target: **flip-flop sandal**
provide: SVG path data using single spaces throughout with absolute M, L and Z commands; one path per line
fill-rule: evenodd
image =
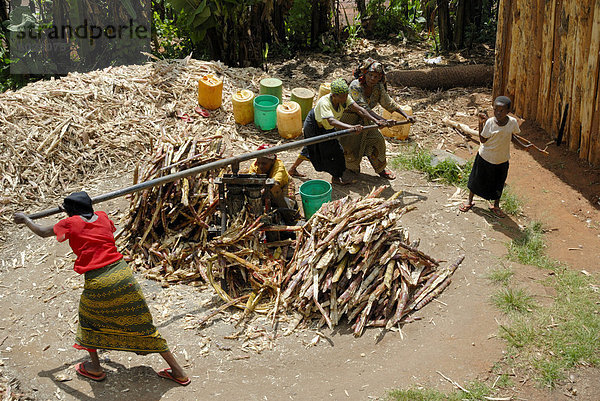
M 500 208 L 492 207 L 489 209 L 496 217 L 501 218 L 507 217 L 506 216 L 506 215 Z
M 194 110 L 203 117 L 207 118 L 210 117 L 210 113 L 205 109 L 198 106 L 197 105 Z
M 194 120 L 193 118 L 186 113 L 180 112 L 178 112 L 177 115 L 177 117 L 188 123 L 192 123 Z
M 189 377 L 185 380 L 180 380 L 172 376 L 170 369 L 166 368 L 157 372 L 158 376 L 171 380 L 183 386 L 187 386 L 191 383 L 191 379 Z
M 396 179 L 396 175 L 391 171 L 387 169 L 386 169 L 379 173 L 379 174 L 381 177 L 389 180 L 393 180 Z
M 107 378 L 106 377 L 106 373 L 102 371 L 102 374 L 98 375 L 93 374 L 89 372 L 85 369 L 84 364 L 83 362 L 78 363 L 75 368 L 77 374 L 78 374 L 94 381 L 98 381 L 98 382 L 102 381 Z
M 469 204 L 462 203 L 459 207 L 459 211 L 463 212 L 467 212 L 468 211 L 472 208 L 474 204 L 473 203 Z

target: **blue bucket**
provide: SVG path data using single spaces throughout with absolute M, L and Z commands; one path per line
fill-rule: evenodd
M 332 187 L 329 182 L 322 180 L 310 180 L 301 185 L 300 192 L 305 218 L 307 220 L 317 211 L 318 211 L 323 204 L 331 201 Z

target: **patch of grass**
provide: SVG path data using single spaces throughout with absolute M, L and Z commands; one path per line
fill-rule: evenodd
M 392 401 L 442 401 L 449 400 L 445 394 L 435 390 L 427 389 L 421 390 L 394 390 L 389 392 L 385 400 Z
M 470 382 L 465 388 L 469 392 L 465 392 L 458 390 L 448 394 L 437 391 L 438 390 L 426 389 L 394 390 L 389 392 L 386 398 L 387 401 L 443 401 L 482 400 L 486 397 L 492 395 L 492 389 L 482 382 Z
M 517 349 L 532 345 L 533 342 L 536 336 L 536 328 L 533 323 L 533 319 L 517 319 L 508 327 L 501 325 L 500 328 L 500 334 L 503 339 L 505 339 L 510 346 Z
M 498 388 L 508 388 L 514 386 L 514 382 L 512 378 L 507 374 L 501 374 L 495 384 Z
M 535 221 L 523 231 L 523 236 L 509 244 L 509 257 L 513 260 L 551 270 L 549 277 L 544 284 L 554 288 L 557 294 L 552 305 L 545 307 L 538 307 L 530 314 L 512 314 L 512 321 L 509 326 L 500 326 L 500 334 L 508 343 L 509 349 L 520 366 L 526 369 L 535 371 L 539 384 L 553 388 L 563 379 L 568 371 L 578 366 L 600 366 L 600 307 L 598 303 L 598 292 L 600 288 L 597 277 L 590 277 L 566 268 L 559 263 L 549 258 L 544 254 L 545 248 L 541 224 Z M 505 310 L 510 304 L 514 310 L 517 305 L 526 304 L 516 292 L 509 296 L 507 292 L 497 296 L 497 304 Z
M 514 274 L 514 273 L 510 268 L 503 267 L 492 270 L 488 275 L 487 278 L 493 282 L 505 285 L 508 285 L 510 280 Z
M 500 201 L 501 209 L 506 213 L 510 215 L 516 216 L 520 214 L 522 210 L 522 202 L 517 196 L 514 192 L 512 192 L 509 186 L 506 186 L 503 191 Z
M 538 222 L 532 222 L 529 226 L 522 231 L 522 235 L 518 238 L 513 240 L 508 247 L 508 258 L 513 261 L 542 268 L 551 269 L 555 269 L 560 265 L 549 259 L 545 254 L 545 250 L 546 246 L 543 237 L 542 223 Z
M 461 166 L 452 160 L 445 160 L 439 163 L 435 166 L 432 165 L 433 156 L 428 150 L 416 147 L 412 147 L 411 149 L 404 152 L 391 161 L 392 166 L 408 170 L 415 170 L 423 172 L 427 175 L 427 179 L 431 181 L 436 180 L 447 184 L 451 184 L 466 188 L 470 172 L 473 164 L 469 161 L 465 166 Z
M 514 312 L 523 313 L 531 311 L 535 305 L 533 298 L 522 289 L 503 288 L 492 296 L 492 301 L 499 309 L 508 314 Z

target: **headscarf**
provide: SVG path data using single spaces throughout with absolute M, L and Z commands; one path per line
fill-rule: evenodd
M 331 82 L 330 86 L 331 94 L 345 94 L 349 93 L 349 88 L 347 83 L 343 78 L 339 78 Z
M 267 144 L 261 144 L 257 149 L 258 151 L 266 149 L 273 147 L 273 145 Z M 262 157 L 273 160 L 277 159 L 277 155 L 275 154 L 271 154 L 267 155 L 263 155 L 259 157 Z
M 366 74 L 369 72 L 374 72 L 381 73 L 382 77 L 381 81 L 385 88 L 386 86 L 385 74 L 385 70 L 383 64 L 369 57 L 364 61 L 355 69 L 354 74 L 355 79 L 359 79 L 359 82 L 364 83 L 366 78 Z
M 63 203 L 63 207 L 69 215 L 80 215 L 85 218 L 89 219 L 94 216 L 94 211 L 92 205 L 92 201 L 88 194 L 83 191 L 75 192 L 69 195 L 64 199 Z

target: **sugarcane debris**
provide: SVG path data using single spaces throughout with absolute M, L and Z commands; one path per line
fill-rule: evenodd
M 244 310 L 238 324 L 248 317 L 252 312 L 277 314 L 280 285 L 285 266 L 284 257 L 294 245 L 294 240 L 282 240 L 271 243 L 266 242 L 266 230 L 270 231 L 280 226 L 266 226 L 264 216 L 254 216 L 245 208 L 231 221 L 223 234 L 209 240 L 208 228 L 219 220 L 219 195 L 215 180 L 230 170 L 222 169 L 202 173 L 133 194 L 120 241 L 128 259 L 134 268 L 145 273 L 146 277 L 169 284 L 202 280 L 210 285 L 227 304 Z M 141 180 L 146 181 L 220 159 L 225 149 L 221 135 L 209 137 L 196 136 L 181 140 L 167 138 L 157 143 L 151 162 L 139 175 Z
M 15 91 L 0 93 L 0 155 L 3 161 L 0 165 L 0 220 L 8 222 L 14 212 L 24 205 L 31 205 L 32 210 L 54 205 L 69 192 L 82 189 L 82 181 L 89 190 L 90 181 L 97 180 L 105 181 L 108 173 L 133 169 L 132 161 L 145 160 L 152 150 L 154 144 L 163 137 L 183 138 L 197 136 L 212 136 L 218 128 L 222 128 L 233 149 L 246 150 L 255 148 L 260 142 L 253 128 L 236 127 L 231 110 L 231 93 L 242 87 L 258 92 L 259 80 L 267 74 L 257 68 L 230 68 L 219 62 L 207 62 L 188 58 L 181 60 L 160 60 L 141 65 L 117 66 L 86 73 L 71 73 L 59 79 L 40 80 Z M 223 107 L 211 112 L 210 118 L 203 118 L 195 114 L 194 108 L 197 104 L 197 82 L 206 73 L 216 74 L 223 78 Z M 177 117 L 177 112 L 184 112 L 196 117 L 191 124 Z
M 412 209 L 398 200 L 398 193 L 388 199 L 377 198 L 386 187 L 380 187 L 358 201 L 348 197 L 325 204 L 306 224 L 297 241 L 296 252 L 286 270 L 281 289 L 283 306 L 289 310 L 301 311 L 306 319 L 319 318 L 332 329 L 344 318 L 351 324 L 355 336 L 360 336 L 366 326 L 376 326 L 390 328 L 400 323 L 412 312 L 420 309 L 441 293 L 450 283 L 452 274 L 463 260 L 464 256 L 448 267 L 441 267 L 438 261 L 409 245 L 408 231 L 400 224 L 402 215 Z
M 147 277 L 169 283 L 198 280 L 203 277 L 203 268 L 200 262 L 207 243 L 207 231 L 210 219 L 216 210 L 218 203 L 218 194 L 214 182 L 214 178 L 225 173 L 223 169 L 202 173 L 133 194 L 130 200 L 130 208 L 124 222 L 125 229 L 120 239 L 127 258 L 136 269 L 144 271 Z M 141 180 L 146 181 L 202 164 L 214 161 L 221 158 L 225 149 L 220 134 L 210 137 L 195 136 L 182 141 L 165 139 L 157 144 L 151 162 L 141 174 Z

